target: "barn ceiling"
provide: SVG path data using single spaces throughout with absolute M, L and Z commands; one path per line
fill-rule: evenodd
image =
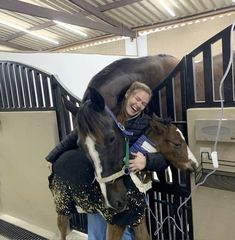
M 235 0 L 0 0 L 0 50 L 11 51 L 53 51 L 75 45 L 111 36 L 124 36 L 133 38 L 137 36 L 140 29 L 148 28 L 152 26 L 165 25 L 179 21 L 183 21 L 226 12 L 235 11 Z

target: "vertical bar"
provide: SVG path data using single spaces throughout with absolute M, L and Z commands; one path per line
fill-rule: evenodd
M 231 43 L 230 34 L 231 28 L 229 28 L 228 30 L 227 28 L 226 34 L 223 35 L 222 42 L 223 61 L 223 72 L 224 74 L 226 70 L 229 63 L 230 56 L 231 50 Z M 233 94 L 232 71 L 233 63 L 230 68 L 227 76 L 224 82 L 224 99 L 226 103 L 233 103 Z M 233 55 L 232 58 L 233 60 Z M 232 33 L 233 35 L 233 32 Z
M 8 69 L 9 81 L 11 88 L 12 99 L 14 104 L 14 108 L 19 108 L 18 98 L 17 87 L 15 80 L 14 65 L 15 64 L 12 63 L 8 64 Z
M 27 78 L 28 73 L 28 69 L 24 66 L 19 70 L 21 70 L 21 74 L 22 78 L 21 77 L 22 83 L 22 88 L 24 93 L 24 97 L 25 107 L 27 109 L 31 107 L 30 100 L 30 95 L 28 85 L 28 76 Z
M 211 105 L 213 102 L 213 95 L 212 78 L 212 62 L 211 49 L 211 45 L 208 45 L 203 51 L 203 63 L 204 77 L 205 95 L 205 103 Z
M 15 65 L 15 77 L 18 93 L 19 107 L 22 108 L 24 107 L 24 101 L 23 88 L 21 79 L 20 68 L 19 64 Z
M 173 88 L 172 83 L 173 85 L 172 78 L 168 78 L 166 82 L 166 92 L 167 108 L 167 117 L 170 117 L 171 119 L 175 119 L 174 112 L 174 99 L 175 97 L 173 93 Z
M 54 77 L 51 79 L 52 85 L 52 95 L 53 101 L 55 105 L 56 112 L 58 125 L 59 137 L 61 141 L 67 134 L 66 124 L 65 119 L 64 109 L 61 97 L 61 90 L 60 86 Z
M 5 80 L 3 69 L 3 63 L 1 63 L 0 68 L 0 79 L 1 95 L 1 105 L 3 109 L 9 108 L 8 107 L 8 100 L 7 93 L 6 89 Z
M 48 84 L 48 75 L 42 74 L 42 83 L 44 95 L 45 103 L 45 107 L 48 108 L 51 106 L 50 101 L 50 96 Z
M 186 80 L 187 70 L 186 57 L 184 57 L 181 62 L 180 65 L 180 81 L 181 97 L 181 101 L 182 117 L 182 121 L 186 121 L 186 111 L 188 107 L 187 96 Z
M 3 65 L 3 74 L 5 81 L 6 91 L 8 102 L 8 106 L 10 109 L 14 107 L 13 103 L 12 94 L 10 83 L 10 78 L 8 70 L 8 65 L 9 64 L 5 63 Z
M 189 108 L 193 106 L 194 106 L 195 102 L 194 82 L 194 74 L 193 59 L 192 55 L 186 55 L 186 59 L 187 73 L 187 77 L 186 86 L 187 102 L 189 104 L 187 104 Z
M 152 187 L 148 192 L 149 200 L 149 206 L 152 212 L 154 213 L 156 212 L 155 208 L 154 197 L 154 191 Z M 157 229 L 156 228 L 156 220 L 152 214 L 150 214 L 150 223 L 149 221 L 150 228 L 152 231 L 152 236 L 153 234 Z
M 154 90 L 153 92 L 153 96 L 151 101 L 150 110 L 150 114 L 151 116 L 154 112 L 157 116 L 160 116 L 160 111 L 159 96 L 159 91 Z
M 35 91 L 34 84 L 34 77 L 33 73 L 34 74 L 33 70 L 29 69 L 27 69 L 27 73 L 28 81 L 29 91 L 31 102 L 31 106 L 32 108 L 36 108 L 37 106 Z
M 38 103 L 38 107 L 41 108 L 43 107 L 43 102 L 42 91 L 41 84 L 40 73 L 35 71 L 34 72 L 35 86 L 36 90 Z

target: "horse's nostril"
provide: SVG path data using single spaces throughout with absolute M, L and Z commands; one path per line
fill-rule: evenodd
M 115 141 L 115 137 L 113 136 L 114 137 L 110 137 L 109 142 L 111 144 Z
M 198 166 L 198 163 L 193 162 L 192 164 L 193 170 L 194 171 L 196 171 Z

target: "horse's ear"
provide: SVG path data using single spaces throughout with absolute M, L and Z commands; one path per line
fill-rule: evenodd
M 91 87 L 89 88 L 90 94 L 91 106 L 95 111 L 100 112 L 104 111 L 105 105 L 105 103 L 104 99 L 100 94 L 95 88 L 91 88 Z
M 166 125 L 161 122 L 163 122 L 162 118 L 161 118 L 155 114 L 153 114 L 151 123 L 151 127 L 158 132 L 156 133 L 160 135 L 164 132 L 165 132 L 165 131 L 167 127 Z
M 155 121 L 162 122 L 163 121 L 161 117 L 160 117 L 154 113 L 153 114 L 152 119 Z
M 79 107 L 78 107 L 73 103 L 70 101 L 64 96 L 63 95 L 62 99 L 65 106 L 67 110 L 71 112 L 73 116 L 77 116 L 76 115 L 78 111 Z

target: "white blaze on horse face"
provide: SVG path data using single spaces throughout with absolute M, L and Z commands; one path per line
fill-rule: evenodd
M 96 176 L 99 178 L 101 178 L 101 174 L 103 169 L 102 168 L 102 167 L 98 151 L 95 148 L 95 141 L 89 136 L 88 135 L 85 139 L 85 145 L 87 146 L 88 152 L 94 164 Z M 108 201 L 107 196 L 107 192 L 106 185 L 103 183 L 99 183 L 103 197 L 104 197 L 106 205 L 109 207 L 111 207 L 111 206 Z
M 194 155 L 191 151 L 187 145 L 188 160 L 189 159 L 195 163 L 196 165 L 196 167 L 198 167 L 198 163 Z M 177 132 L 180 134 L 181 138 L 185 141 L 185 139 L 181 131 L 177 128 Z

